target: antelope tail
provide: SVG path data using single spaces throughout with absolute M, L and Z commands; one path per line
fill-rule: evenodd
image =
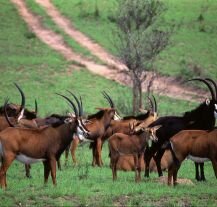
M 172 155 L 173 160 L 175 163 L 175 164 L 179 166 L 180 164 L 180 162 L 176 156 L 172 146 L 172 143 L 170 142 L 168 142 L 167 147 L 170 151 Z

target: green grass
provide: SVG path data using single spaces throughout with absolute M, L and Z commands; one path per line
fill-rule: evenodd
M 216 21 L 217 15 L 216 11 L 217 7 L 217 2 L 213 0 L 206 1 L 202 0 L 195 0 L 191 1 L 187 0 L 180 1 L 168 0 L 163 1 L 168 9 L 164 16 L 167 25 L 171 23 L 177 25 L 177 29 L 171 39 L 171 44 L 158 58 L 155 64 L 157 71 L 165 75 L 190 77 L 199 75 L 211 77 L 217 79 L 217 53 L 215 52 L 217 48 L 217 39 L 215 38 L 217 30 L 217 25 Z M 85 33 L 110 51 L 116 55 L 116 51 L 113 42 L 115 26 L 108 18 L 113 15 L 115 9 L 117 4 L 116 0 L 107 1 L 107 0 L 94 1 L 84 0 L 71 0 L 67 1 L 59 0 L 52 0 L 52 1 L 64 15 L 68 17 L 78 29 Z M 204 17 L 203 26 L 206 32 L 200 32 L 201 25 L 197 20 L 203 8 L 207 7 L 206 11 L 202 13 Z M 94 16 L 96 2 L 97 2 L 99 13 L 98 17 Z
M 23 206 L 33 205 L 37 206 L 41 205 L 64 206 L 130 206 L 195 206 L 201 205 L 210 206 L 215 206 L 217 203 L 216 186 L 217 182 L 210 163 L 205 163 L 205 172 L 208 182 L 197 183 L 194 179 L 194 164 L 190 161 L 185 161 L 181 167 L 178 176 L 180 178 L 187 178 L 192 180 L 195 185 L 189 185 L 181 184 L 174 188 L 156 182 L 157 174 L 152 172 L 150 179 L 142 179 L 141 183 L 136 184 L 134 180 L 134 172 L 124 172 L 118 171 L 118 178 L 116 182 L 112 182 L 112 173 L 108 166 L 109 161 L 108 156 L 107 143 L 103 149 L 103 153 L 104 167 L 100 168 L 96 167 L 94 168 L 90 166 L 91 160 L 91 153 L 87 145 L 79 146 L 77 153 L 77 158 L 79 162 L 78 166 L 73 166 L 70 159 L 67 167 L 63 167 L 62 171 L 57 171 L 57 187 L 53 187 L 50 178 L 47 187 L 43 183 L 43 165 L 39 163 L 32 166 L 31 174 L 33 178 L 29 179 L 25 178 L 24 166 L 18 162 L 14 162 L 8 172 L 8 188 L 5 192 L 0 190 L 0 195 L 1 203 L 6 206 L 22 205 Z
M 113 81 L 110 81 L 90 73 L 83 69 L 79 70 L 75 70 L 71 64 L 67 62 L 58 54 L 39 41 L 36 37 L 28 38 L 25 34 L 31 34 L 21 19 L 17 16 L 17 12 L 11 4 L 4 2 L 3 12 L 2 15 L 3 21 L 1 21 L 0 46 L 1 54 L 0 58 L 1 82 L 0 101 L 2 102 L 7 95 L 13 102 L 19 102 L 20 99 L 19 94 L 11 82 L 15 82 L 19 83 L 26 95 L 28 107 L 33 107 L 35 97 L 39 103 L 39 110 L 41 117 L 52 112 L 61 113 L 67 109 L 67 105 L 63 105 L 63 100 L 56 96 L 54 92 L 60 92 L 66 94 L 66 90 L 71 90 L 82 95 L 84 103 L 85 111 L 90 113 L 95 111 L 95 107 L 107 105 L 102 96 L 101 91 L 105 90 L 109 92 L 115 101 L 121 98 L 123 99 L 130 98 L 131 94 L 128 88 L 121 86 Z M 161 100 L 159 108 L 160 113 L 164 114 L 173 112 L 179 114 L 192 108 L 195 104 L 184 102 L 180 104 L 180 101 L 175 100 L 164 97 L 157 97 L 158 100 Z M 170 108 L 168 109 L 167 105 L 170 101 Z M 9 14 L 11 18 L 7 18 Z
M 43 167 L 41 163 L 33 165 L 31 173 L 33 177 L 32 179 L 26 179 L 24 175 L 24 166 L 15 161 L 9 169 L 7 177 L 8 181 L 8 189 L 5 191 L 0 190 L 0 202 L 1 206 L 107 206 L 115 205 L 120 206 L 125 206 L 129 205 L 134 206 L 162 206 L 166 205 L 177 206 L 182 206 L 188 204 L 193 206 L 204 205 L 216 206 L 216 181 L 210 163 L 207 163 L 205 169 L 206 176 L 208 181 L 200 184 L 195 182 L 195 186 L 189 186 L 181 185 L 176 188 L 170 188 L 165 185 L 161 185 L 155 182 L 156 174 L 151 174 L 151 180 L 144 180 L 139 184 L 135 184 L 134 179 L 134 173 L 130 173 L 118 172 L 118 181 L 113 184 L 111 171 L 108 166 L 108 150 L 106 144 L 103 149 L 103 159 L 105 164 L 103 168 L 93 168 L 90 166 L 91 160 L 91 152 L 87 145 L 80 145 L 76 154 L 80 165 L 73 167 L 71 164 L 71 159 L 68 167 L 63 167 L 63 170 L 57 172 L 57 187 L 53 187 L 50 180 L 47 186 L 43 186 Z M 127 101 L 131 98 L 131 93 L 128 87 L 121 86 L 114 82 L 92 74 L 83 69 L 77 70 L 72 66 L 70 62 L 65 61 L 60 55 L 41 42 L 31 33 L 18 15 L 16 10 L 9 1 L 0 0 L 1 8 L 0 14 L 1 18 L 0 25 L 1 30 L 0 35 L 0 84 L 1 88 L 0 93 L 0 102 L 3 103 L 5 97 L 8 96 L 12 102 L 20 103 L 20 95 L 13 85 L 13 81 L 19 83 L 25 93 L 28 108 L 34 108 L 34 99 L 37 98 L 39 105 L 39 113 L 41 117 L 51 113 L 62 113 L 69 109 L 62 99 L 55 94 L 55 92 L 66 94 L 67 89 L 82 95 L 85 111 L 91 113 L 95 111 L 95 107 L 108 106 L 101 94 L 102 89 L 108 91 L 116 102 L 123 101 Z M 185 111 L 192 109 L 196 104 L 157 96 L 160 114 L 180 114 Z M 192 163 L 188 161 L 182 167 L 178 176 L 194 180 L 194 168 Z

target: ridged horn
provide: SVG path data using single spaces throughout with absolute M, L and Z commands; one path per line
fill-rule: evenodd
M 38 112 L 38 106 L 36 98 L 35 100 L 35 114 L 39 113 Z
M 107 100 L 109 103 L 111 107 L 111 108 L 115 108 L 115 106 L 113 101 L 109 95 L 104 91 L 102 93 L 105 99 L 107 99 Z
M 213 85 L 214 86 L 216 95 L 215 94 L 215 99 L 217 102 L 217 87 L 216 82 L 209 78 L 207 78 L 204 80 L 210 81 Z
M 154 105 L 152 100 L 148 95 L 147 97 L 151 105 L 151 110 L 154 111 Z
M 22 109 L 26 108 L 25 107 L 25 96 L 22 90 L 17 83 L 14 83 L 14 84 L 19 91 L 21 95 L 21 97 L 22 99 L 20 108 L 19 113 L 23 110 Z
M 152 95 L 154 102 L 154 111 L 156 114 L 158 110 L 157 106 L 156 97 L 155 99 L 154 95 Z
M 14 125 L 10 122 L 7 112 L 7 107 L 9 99 L 7 98 L 5 99 L 4 108 L 4 114 L 7 121 L 10 127 L 14 127 Z
M 82 112 L 81 105 L 78 99 L 71 91 L 67 90 L 67 92 L 69 92 L 74 98 L 77 104 L 79 112 L 79 117 L 82 116 Z
M 195 80 L 200 81 L 206 84 L 206 85 L 209 89 L 213 100 L 215 100 L 215 95 L 213 89 L 207 81 L 203 79 L 199 78 L 192 78 L 194 79 L 187 80 L 187 82 L 190 81 L 194 81 Z
M 55 93 L 58 95 L 62 97 L 67 100 L 70 104 L 72 108 L 73 109 L 76 116 L 77 118 L 78 116 L 78 111 L 74 103 L 67 97 L 61 94 Z
M 82 117 L 83 115 L 83 104 L 81 96 L 80 95 L 80 100 L 81 112 L 80 111 Z

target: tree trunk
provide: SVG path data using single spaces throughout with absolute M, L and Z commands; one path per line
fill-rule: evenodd
M 138 78 L 137 78 L 134 74 L 132 78 L 133 80 L 133 111 L 134 115 L 138 113 L 140 108 L 142 107 L 142 87 L 140 79 Z

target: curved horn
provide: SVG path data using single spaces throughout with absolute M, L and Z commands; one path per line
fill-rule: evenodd
M 211 80 L 213 79 L 207 78 L 204 80 L 210 81 L 213 85 L 214 86 L 216 95 L 215 96 L 216 99 L 214 100 L 217 100 L 217 86 L 215 82 L 216 81 Z
M 80 112 L 82 117 L 83 115 L 83 104 L 81 96 L 80 97 L 80 101 L 81 111 Z
M 9 99 L 7 98 L 5 99 L 4 108 L 4 114 L 7 121 L 10 127 L 15 127 L 10 121 L 8 116 L 7 113 L 7 107 Z
M 154 101 L 154 111 L 156 114 L 158 110 L 157 106 L 157 103 L 155 98 L 153 94 L 152 96 Z
M 25 106 L 25 96 L 23 92 L 17 83 L 14 83 L 14 84 L 19 91 L 21 95 L 22 99 L 20 108 L 19 113 L 22 111 L 23 108 L 24 110 Z
M 35 114 L 37 114 L 38 110 L 37 100 L 35 98 Z
M 104 90 L 102 93 L 104 97 L 109 103 L 110 107 L 112 104 L 110 100 Z
M 206 84 L 209 89 L 213 100 L 215 100 L 215 95 L 213 89 L 207 81 L 203 79 L 199 78 L 192 78 L 194 79 L 186 80 L 188 81 L 186 82 L 191 81 L 197 80 L 202 82 Z
M 78 112 L 76 107 L 74 103 L 67 97 L 63 95 L 56 93 L 58 95 L 62 97 L 68 101 L 71 105 L 75 113 L 76 117 L 78 116 Z
M 114 102 L 113 101 L 109 95 L 104 91 L 102 92 L 105 98 L 109 101 L 111 108 L 115 108 Z
M 153 102 L 149 96 L 147 97 L 151 105 L 151 110 L 155 111 L 154 110 L 154 106 Z
M 74 98 L 77 104 L 79 112 L 79 116 L 82 116 L 81 112 L 82 110 L 81 109 L 81 105 L 78 99 L 71 91 L 67 90 L 67 92 L 69 92 Z

